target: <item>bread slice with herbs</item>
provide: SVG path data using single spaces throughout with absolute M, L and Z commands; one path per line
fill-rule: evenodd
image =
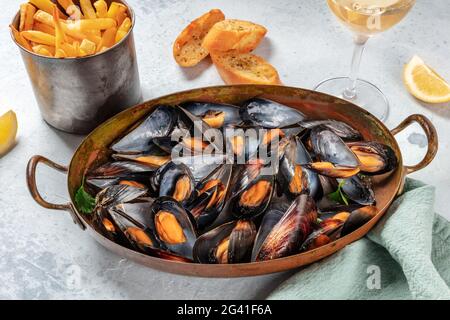
M 264 59 L 256 55 L 249 53 L 228 52 L 223 54 L 211 53 L 211 57 L 221 77 L 226 84 L 270 84 L 281 85 L 281 83 L 277 70 Z
M 210 30 L 216 23 L 225 19 L 225 17 L 221 10 L 217 9 L 213 9 L 191 22 L 179 35 L 175 41 L 173 47 L 173 55 L 176 61 L 180 66 L 187 67 L 195 66 L 197 64 L 209 54 L 208 50 L 201 46 L 203 40 Z
M 242 53 L 247 53 L 253 51 L 261 41 L 267 32 L 266 28 L 260 25 L 247 21 L 232 19 L 226 19 L 215 24 L 210 30 L 204 39 L 201 46 L 210 52 L 226 52 L 232 50 Z

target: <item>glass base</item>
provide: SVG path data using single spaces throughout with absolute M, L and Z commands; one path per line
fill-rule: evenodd
M 322 81 L 313 89 L 322 92 L 339 97 L 355 104 L 363 108 L 382 121 L 386 121 L 389 111 L 389 104 L 387 99 L 380 89 L 373 84 L 367 81 L 359 79 L 357 80 L 356 89 L 356 95 L 352 98 L 344 97 L 343 93 L 348 86 L 350 79 L 347 77 L 337 77 Z

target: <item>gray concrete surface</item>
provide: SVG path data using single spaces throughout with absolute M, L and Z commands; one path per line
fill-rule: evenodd
M 207 279 L 183 277 L 149 269 L 123 259 L 107 251 L 74 225 L 66 213 L 42 209 L 32 200 L 26 188 L 25 169 L 28 159 L 35 154 L 44 155 L 59 163 L 67 164 L 82 137 L 61 133 L 51 128 L 42 121 L 18 50 L 10 39 L 7 27 L 21 1 L 3 1 L 0 7 L 0 112 L 12 108 L 17 112 L 19 123 L 18 145 L 0 160 L 0 298 L 42 299 L 89 298 L 107 299 L 118 298 L 131 299 L 194 299 L 201 298 L 226 299 L 264 298 L 288 273 L 241 279 Z M 311 88 L 323 78 L 347 74 L 352 51 L 352 44 L 349 32 L 339 25 L 328 9 L 325 1 L 315 0 L 204 1 L 200 0 L 128 0 L 138 14 L 135 34 L 143 92 L 146 99 L 181 90 L 222 83 L 215 69 L 208 60 L 191 69 L 180 69 L 172 58 L 172 41 L 189 21 L 212 8 L 221 8 L 228 17 L 250 20 L 265 25 L 269 31 L 267 37 L 256 51 L 276 66 L 284 83 L 288 85 Z M 436 159 L 430 166 L 413 176 L 436 186 L 436 210 L 449 219 L 450 172 L 449 149 L 450 125 L 450 105 L 431 106 L 420 103 L 409 95 L 402 84 L 401 73 L 404 64 L 414 54 L 418 54 L 450 81 L 450 2 L 446 0 L 420 0 L 406 19 L 393 29 L 369 41 L 361 69 L 361 77 L 372 81 L 382 89 L 391 102 L 391 112 L 386 124 L 392 128 L 411 113 L 421 113 L 427 115 L 437 127 L 440 140 L 440 150 Z M 419 127 L 414 126 L 398 137 L 406 163 L 416 163 L 426 151 L 426 139 Z M 67 200 L 64 176 L 44 168 L 40 168 L 38 186 L 50 201 L 63 202 Z

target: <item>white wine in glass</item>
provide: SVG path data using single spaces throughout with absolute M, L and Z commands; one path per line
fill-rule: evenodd
M 327 0 L 328 5 L 337 18 L 347 27 L 353 32 L 355 47 L 351 67 L 351 71 L 349 77 L 340 77 L 324 80 L 315 89 L 323 92 L 342 97 L 364 108 L 373 114 L 381 120 L 385 120 L 388 114 L 389 109 L 389 105 L 387 100 L 383 93 L 373 84 L 364 80 L 358 79 L 358 72 L 362 56 L 367 40 L 372 36 L 382 32 L 392 27 L 402 20 L 408 13 L 415 3 L 415 0 Z

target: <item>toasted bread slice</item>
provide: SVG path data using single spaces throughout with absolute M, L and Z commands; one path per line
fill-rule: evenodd
M 248 53 L 255 49 L 267 32 L 266 28 L 260 25 L 251 22 L 232 19 L 226 19 L 214 25 L 203 40 L 202 47 L 211 52 L 226 52 L 232 50 L 242 53 Z
M 221 10 L 217 9 L 213 9 L 191 22 L 180 34 L 175 41 L 173 47 L 173 55 L 176 61 L 180 66 L 187 67 L 195 66 L 197 64 L 203 59 L 208 56 L 209 52 L 201 46 L 204 38 L 214 24 L 225 19 L 225 17 Z
M 277 70 L 275 68 L 262 58 L 250 53 L 245 53 L 229 52 L 224 54 L 211 53 L 211 57 L 221 77 L 226 84 L 275 84 L 280 85 L 281 83 Z

